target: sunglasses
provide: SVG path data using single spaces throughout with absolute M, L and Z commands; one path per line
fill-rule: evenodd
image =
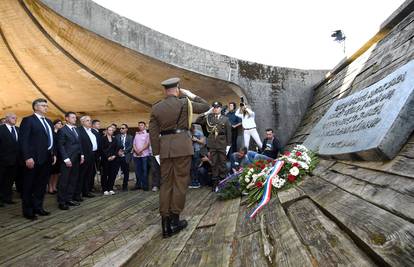
M 120 129 L 127 129 L 125 127 L 121 127 Z

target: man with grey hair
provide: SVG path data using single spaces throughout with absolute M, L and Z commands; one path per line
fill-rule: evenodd
M 81 201 L 82 197 L 86 197 L 90 198 L 95 196 L 90 192 L 91 190 L 90 185 L 93 184 L 93 180 L 96 172 L 95 167 L 95 160 L 98 155 L 97 155 L 99 147 L 97 138 L 93 132 L 92 127 L 92 121 L 90 116 L 85 115 L 80 118 L 80 121 L 82 126 L 77 128 L 82 149 L 84 157 L 84 162 L 80 166 L 79 174 L 79 178 L 76 186 L 74 200 Z
M 16 179 L 18 162 L 19 156 L 19 147 L 18 143 L 19 137 L 19 129 L 15 126 L 17 121 L 17 116 L 13 113 L 7 113 L 5 119 L 5 124 L 0 125 L 0 191 L 0 206 L 5 205 L 2 203 L 11 204 L 16 203 L 12 201 L 12 191 L 13 179 Z
M 22 193 L 22 204 L 23 216 L 29 220 L 33 220 L 37 219 L 36 215 L 45 216 L 51 214 L 43 209 L 43 202 L 47 184 L 50 176 L 51 166 L 56 163 L 55 150 L 53 136 L 53 127 L 52 123 L 46 116 L 48 109 L 47 99 L 40 98 L 33 101 L 32 106 L 34 114 L 23 119 L 20 125 L 20 146 L 23 159 L 25 163 L 23 184 Z

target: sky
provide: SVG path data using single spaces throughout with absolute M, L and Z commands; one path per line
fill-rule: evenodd
M 207 1 L 185 0 L 155 0 L 147 1 L 125 0 L 120 1 L 108 0 L 93 0 L 97 3 L 121 15 L 155 30 L 183 41 L 218 53 L 237 58 L 269 65 L 305 69 L 332 69 L 345 57 L 351 55 L 357 50 L 377 32 L 382 24 L 405 0 L 291 0 L 211 0 Z M 343 31 L 346 37 L 345 42 L 345 54 L 342 43 L 335 42 L 331 36 L 332 32 L 339 29 Z

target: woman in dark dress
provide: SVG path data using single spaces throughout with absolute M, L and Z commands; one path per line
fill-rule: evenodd
M 60 164 L 58 163 L 59 161 L 60 163 L 59 158 L 55 161 L 57 162 L 52 166 L 51 175 L 49 180 L 48 189 L 48 193 L 53 194 L 55 194 L 57 191 L 57 185 L 58 179 L 60 172 Z M 53 121 L 54 128 L 53 135 L 53 139 L 56 143 L 57 137 L 57 133 L 63 126 L 63 122 L 59 119 Z
M 120 147 L 118 143 L 113 135 L 115 130 L 114 130 L 113 126 L 109 126 L 106 130 L 106 135 L 102 139 L 102 165 L 103 173 L 101 176 L 101 180 L 102 190 L 105 195 L 114 195 L 115 193 L 113 190 L 113 188 L 118 170 L 119 167 L 116 158 L 120 149 Z

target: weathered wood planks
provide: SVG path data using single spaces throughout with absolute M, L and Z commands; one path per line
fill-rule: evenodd
M 359 241 L 369 255 L 379 264 L 387 264 L 393 266 L 412 266 L 414 263 L 414 225 L 411 223 L 389 212 L 359 198 L 315 176 L 311 179 L 305 180 L 299 187 L 326 212 L 330 215 L 329 217 L 342 225 L 353 238 Z

